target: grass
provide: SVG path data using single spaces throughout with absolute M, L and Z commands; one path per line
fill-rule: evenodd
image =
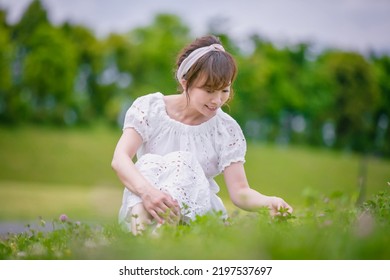
M 36 127 L 0 128 L 0 209 L 0 221 L 17 220 L 27 221 L 35 219 L 39 216 L 54 217 L 65 212 L 84 220 L 101 220 L 114 219 L 118 211 L 118 205 L 121 201 L 121 194 L 123 190 L 110 166 L 111 156 L 121 132 L 98 126 L 92 128 L 82 129 L 62 130 L 44 127 Z
M 114 220 L 118 212 L 118 205 L 121 200 L 121 190 L 118 188 L 111 188 L 103 186 L 89 187 L 73 185 L 65 185 L 30 183 L 12 182 L 0 182 L 0 205 L 1 203 L 0 221 L 23 221 L 28 222 L 34 220 L 39 216 L 52 217 L 56 217 L 64 213 L 79 219 L 105 222 Z
M 176 227 L 164 226 L 160 229 L 158 238 L 146 231 L 142 236 L 135 237 L 121 230 L 118 225 L 109 225 L 99 226 L 69 221 L 61 222 L 57 219 L 52 222 L 57 230 L 46 233 L 34 230 L 21 234 L 12 234 L 0 241 L 0 258 L 9 259 L 138 259 L 142 260 L 153 259 L 209 259 L 213 260 L 244 259 L 295 259 L 300 260 L 353 259 L 374 260 L 390 258 L 390 238 L 388 234 L 390 227 L 390 194 L 382 193 L 369 200 L 361 207 L 353 210 L 345 205 L 341 200 L 334 199 L 325 206 L 314 205 L 304 213 L 300 210 L 300 216 L 291 216 L 272 219 L 264 212 L 247 214 L 239 213 L 231 217 L 228 224 L 224 223 L 214 214 L 200 217 L 189 225 L 180 225 Z M 42 219 L 40 223 L 47 223 Z
M 0 221 L 21 221 L 26 223 L 55 223 L 57 230 L 48 233 L 32 230 L 22 234 L 11 234 L 0 239 L 0 259 L 186 259 L 390 259 L 389 212 L 390 206 L 387 183 L 390 179 L 390 161 L 369 157 L 367 168 L 365 205 L 358 207 L 354 206 L 358 195 L 358 178 L 361 160 L 359 155 L 299 147 L 283 148 L 270 145 L 248 144 L 246 168 L 248 179 L 253 187 L 265 194 L 281 196 L 295 207 L 294 216 L 289 219 L 271 219 L 262 213 L 250 213 L 239 211 L 230 203 L 221 177 L 216 178 L 221 187 L 221 195 L 231 215 L 229 226 L 223 224 L 213 216 L 201 217 L 190 226 L 182 225 L 175 228 L 163 227 L 160 238 L 153 238 L 147 234 L 136 238 L 121 230 L 116 221 L 123 188 L 110 167 L 112 153 L 121 131 L 100 126 L 67 130 L 30 126 L 14 128 L 0 128 Z M 58 222 L 58 217 L 65 212 L 71 220 L 64 223 Z
M 114 130 L 99 126 L 82 129 L 58 129 L 46 127 L 33 127 L 4 128 L 0 128 L 0 181 L 7 181 L 46 183 L 58 185 L 64 184 L 71 185 L 75 184 L 84 187 L 109 184 L 117 181 L 115 176 L 110 167 L 111 158 L 117 141 L 120 135 L 120 130 Z
M 293 204 L 300 206 L 304 203 L 308 194 L 325 195 L 329 196 L 340 192 L 349 196 L 353 199 L 357 196 L 359 190 L 358 185 L 359 171 L 362 160 L 361 156 L 354 154 L 300 147 L 288 148 L 279 148 L 274 146 L 254 145 L 250 145 L 248 149 L 246 169 L 248 174 L 248 180 L 261 191 L 267 194 L 274 194 L 285 197 Z M 390 181 L 390 161 L 386 160 L 380 160 L 376 158 L 369 158 L 367 165 L 366 185 L 367 191 L 367 196 L 373 195 L 379 191 L 384 190 L 387 186 L 386 182 Z

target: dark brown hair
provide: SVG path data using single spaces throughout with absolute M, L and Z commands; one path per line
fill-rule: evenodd
M 237 66 L 233 57 L 227 52 L 215 50 L 217 51 L 211 51 L 199 58 L 183 77 L 187 81 L 186 88 L 181 90 L 186 90 L 192 87 L 200 79 L 204 80 L 204 84 L 200 86 L 212 90 L 220 90 L 228 86 L 233 84 L 237 74 Z M 176 64 L 176 68 L 177 70 L 185 58 L 186 58 L 195 50 L 199 48 L 209 46 L 213 44 L 221 44 L 221 41 L 216 37 L 212 35 L 208 35 L 196 39 L 181 51 L 178 56 Z M 233 95 L 233 89 L 231 88 L 229 100 Z

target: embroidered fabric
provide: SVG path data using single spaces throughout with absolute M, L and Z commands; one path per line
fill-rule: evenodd
M 246 142 L 241 129 L 235 120 L 219 108 L 215 117 L 199 125 L 193 126 L 184 124 L 170 118 L 166 112 L 165 102 L 161 93 L 153 93 L 136 99 L 126 113 L 123 129 L 132 128 L 136 130 L 143 139 L 143 143 L 137 152 L 138 161 L 135 165 L 155 186 L 169 193 L 188 209 L 185 219 L 192 219 L 197 215 L 203 214 L 211 210 L 220 211 L 226 214 L 226 210 L 218 196 L 219 187 L 213 178 L 219 174 L 233 162 L 245 162 Z M 119 221 L 125 221 L 130 208 L 141 201 L 140 199 L 125 188 Z
M 169 194 L 178 201 L 181 211 L 181 221 L 186 222 L 195 219 L 197 215 L 202 215 L 212 210 L 210 198 L 211 198 L 209 183 L 203 172 L 202 168 L 192 154 L 187 152 L 178 151 L 170 153 L 164 156 L 152 154 L 147 154 L 137 161 L 136 166 L 143 176 L 156 188 Z M 125 191 L 122 207 L 122 213 L 128 216 L 124 217 L 127 223 L 130 223 L 130 218 L 128 213 L 132 206 L 142 201 L 139 197 L 129 191 Z

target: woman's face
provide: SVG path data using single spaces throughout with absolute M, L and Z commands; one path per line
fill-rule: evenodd
M 191 88 L 187 89 L 187 93 L 189 96 L 189 105 L 207 119 L 209 119 L 216 115 L 218 109 L 224 105 L 227 101 L 229 99 L 231 86 L 229 84 L 227 87 L 220 89 L 213 89 L 205 86 L 202 80 L 195 83 Z

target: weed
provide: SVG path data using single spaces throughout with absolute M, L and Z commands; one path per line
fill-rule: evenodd
M 0 259 L 390 259 L 389 220 L 390 216 L 389 207 L 390 195 L 386 192 L 381 192 L 357 208 L 352 204 L 349 208 L 339 202 L 334 196 L 319 206 L 311 206 L 307 209 L 298 210 L 292 215 L 285 209 L 280 209 L 280 214 L 271 219 L 267 208 L 251 213 L 238 211 L 232 214 L 228 220 L 222 219 L 221 213 L 199 216 L 188 224 L 180 222 L 176 227 L 166 223 L 158 229 L 158 236 L 153 235 L 153 231 L 146 230 L 142 235 L 134 236 L 116 224 L 95 225 L 74 221 L 64 216 L 51 220 L 53 231 L 33 230 L 28 224 L 24 233 L 10 234 L 0 237 Z M 37 222 L 43 227 L 49 223 L 40 216 Z
M 373 198 L 366 201 L 362 204 L 361 209 L 365 212 L 371 213 L 373 215 L 377 217 L 380 221 L 389 223 L 390 221 L 390 195 L 387 191 L 383 191 L 373 196 Z

